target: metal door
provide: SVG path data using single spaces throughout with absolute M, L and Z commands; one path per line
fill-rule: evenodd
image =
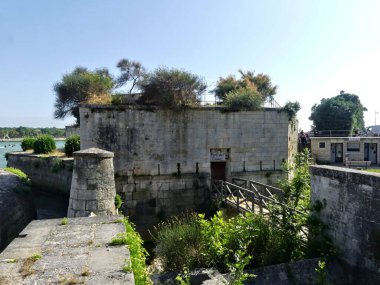
M 332 143 L 331 146 L 331 162 L 334 163 L 342 163 L 343 161 L 343 143 Z
M 377 164 L 377 143 L 365 143 L 364 146 L 364 160 L 367 161 L 371 161 L 371 164 Z

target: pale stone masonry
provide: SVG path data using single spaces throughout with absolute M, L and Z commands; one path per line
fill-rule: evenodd
M 80 123 L 81 149 L 95 147 L 114 152 L 114 164 L 116 188 L 124 200 L 124 210 L 139 227 L 147 223 L 153 224 L 166 217 L 183 212 L 188 209 L 203 211 L 209 206 L 208 197 L 211 179 L 229 179 L 236 177 L 259 180 L 259 182 L 276 184 L 281 175 L 282 162 L 292 159 L 297 149 L 297 124 L 290 121 L 287 113 L 281 109 L 265 109 L 254 111 L 229 112 L 223 107 L 202 107 L 180 111 L 165 110 L 150 106 L 131 105 L 127 106 L 97 105 L 83 105 L 80 109 Z
M 311 178 L 311 198 L 313 203 L 320 201 L 324 206 L 320 213 L 320 218 L 327 227 L 327 231 L 337 249 L 339 257 L 343 259 L 356 270 L 351 271 L 357 279 L 353 284 L 380 284 L 380 174 L 331 166 L 310 166 Z
M 90 215 L 91 212 L 97 215 L 114 215 L 116 212 L 114 203 L 116 194 L 114 177 L 113 162 L 113 153 L 95 148 L 91 148 L 75 152 L 74 153 L 74 166 L 68 212 L 68 217 L 84 217 Z

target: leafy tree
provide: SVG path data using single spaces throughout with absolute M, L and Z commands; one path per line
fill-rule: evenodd
M 127 59 L 122 59 L 118 62 L 117 67 L 120 69 L 121 75 L 116 79 L 117 87 L 119 87 L 123 86 L 129 82 L 130 82 L 131 86 L 130 87 L 129 94 L 131 94 L 133 89 L 135 88 L 137 83 L 146 73 L 145 69 L 146 68 L 142 67 L 141 63 L 134 61 L 130 61 Z
M 271 100 L 277 92 L 277 86 L 273 86 L 270 76 L 262 73 L 256 75 L 251 71 L 244 72 L 241 70 L 239 70 L 240 78 L 238 79 L 231 75 L 227 76 L 226 78 L 220 77 L 217 83 L 217 86 L 214 91 L 215 95 L 222 101 L 225 101 L 226 95 L 232 91 L 235 91 L 241 88 L 246 88 L 253 89 L 261 94 L 263 101 Z
M 351 132 L 357 129 L 362 130 L 364 127 L 364 122 L 363 113 L 367 110 L 361 103 L 357 95 L 346 93 L 343 90 L 340 94 L 334 97 L 321 100 L 320 104 L 316 104 L 312 107 L 309 119 L 313 121 L 313 128 L 320 131 L 323 130 L 346 130 Z
M 177 69 L 170 69 L 164 67 L 156 69 L 156 70 L 145 75 L 143 80 L 138 83 L 139 87 L 142 91 L 143 94 L 140 100 L 143 103 L 157 105 L 168 108 L 179 108 L 198 104 L 201 95 L 207 87 L 202 78 L 189 72 Z
M 88 70 L 82 67 L 77 67 L 74 71 L 63 76 L 62 81 L 55 84 L 54 89 L 56 96 L 54 118 L 63 118 L 70 114 L 76 118 L 77 124 L 79 124 L 79 104 L 84 103 L 102 103 L 110 101 L 110 92 L 114 86 L 114 82 L 107 69 L 101 69 L 94 72 Z

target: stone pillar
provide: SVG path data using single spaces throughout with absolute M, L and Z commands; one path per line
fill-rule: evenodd
M 67 217 L 86 217 L 92 212 L 98 215 L 112 215 L 116 214 L 114 202 L 116 193 L 114 176 L 113 161 L 114 153 L 96 148 L 91 148 L 79 151 L 73 153 L 74 159 L 74 165 L 68 212 Z

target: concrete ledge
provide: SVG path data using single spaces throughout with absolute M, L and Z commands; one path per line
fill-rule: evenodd
M 124 246 L 108 246 L 115 234 L 125 231 L 123 223 L 113 223 L 120 217 L 114 216 L 112 217 L 96 217 L 68 219 L 67 225 L 61 225 L 62 220 L 58 219 L 32 221 L 24 230 L 0 255 L 0 284 L 14 285 L 21 284 L 134 284 L 133 274 L 122 271 L 123 267 L 130 258 L 128 248 Z M 31 262 L 31 257 L 36 254 L 40 255 L 40 259 Z

